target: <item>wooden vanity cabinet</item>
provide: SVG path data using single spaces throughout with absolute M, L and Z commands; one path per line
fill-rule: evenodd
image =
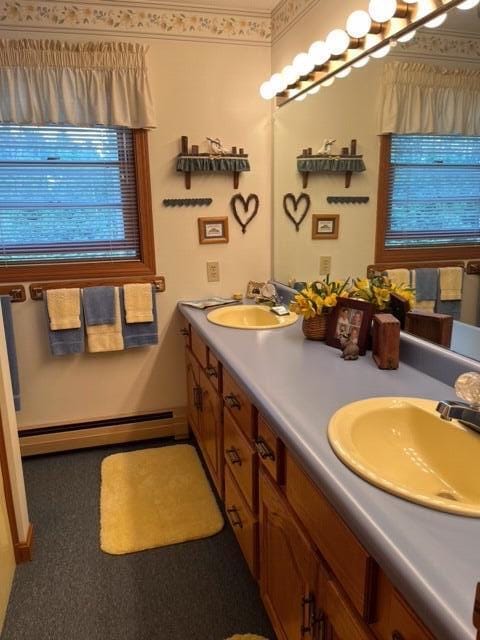
M 199 413 L 200 403 L 199 399 L 200 389 L 200 367 L 191 350 L 188 347 L 185 351 L 186 367 L 187 395 L 187 419 L 189 424 L 197 439 L 200 437 L 199 430 Z

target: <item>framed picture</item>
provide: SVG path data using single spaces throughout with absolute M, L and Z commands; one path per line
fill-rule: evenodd
M 312 239 L 337 239 L 339 234 L 339 214 L 326 215 L 312 214 Z
M 260 295 L 263 287 L 264 287 L 266 283 L 265 282 L 261 282 L 249 281 L 247 286 L 246 297 L 248 299 L 253 299 Z
M 228 217 L 222 217 L 216 218 L 212 217 L 203 217 L 198 219 L 199 240 L 200 244 L 228 243 L 229 239 L 228 226 Z
M 339 298 L 328 320 L 326 344 L 338 348 L 342 348 L 341 342 L 341 338 L 346 338 L 357 344 L 361 355 L 366 354 L 368 335 L 371 327 L 371 323 L 373 312 L 373 306 L 366 301 L 347 298 Z

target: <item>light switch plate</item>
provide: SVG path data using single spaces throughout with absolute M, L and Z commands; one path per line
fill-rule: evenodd
M 210 282 L 220 282 L 219 263 L 216 261 L 211 261 L 206 263 L 207 265 L 207 281 Z
M 319 271 L 320 275 L 327 275 L 332 272 L 331 271 L 331 256 L 321 256 L 320 259 Z

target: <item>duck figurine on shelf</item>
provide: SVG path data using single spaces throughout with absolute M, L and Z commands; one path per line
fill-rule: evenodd
M 337 141 L 334 139 L 325 138 L 323 142 L 322 147 L 318 150 L 317 155 L 331 155 L 333 144 Z
M 229 155 L 230 152 L 223 146 L 219 138 L 214 139 L 207 136 L 207 140 L 209 145 L 210 154 L 215 156 L 224 155 Z

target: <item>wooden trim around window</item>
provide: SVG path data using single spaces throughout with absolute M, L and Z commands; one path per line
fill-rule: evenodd
M 133 144 L 134 148 L 139 230 L 140 260 L 132 261 L 120 261 L 60 262 L 53 264 L 21 265 L 17 266 L 0 266 L 0 282 L 33 282 L 47 280 L 61 280 L 91 278 L 103 278 L 129 276 L 145 276 L 154 275 L 156 271 L 150 176 L 147 130 L 133 130 Z
M 387 229 L 388 203 L 390 183 L 391 134 L 381 135 L 379 170 L 377 215 L 375 247 L 375 263 L 397 263 L 431 261 L 466 260 L 480 258 L 480 246 L 464 245 L 458 245 L 450 247 L 408 249 L 404 248 L 390 249 L 385 248 L 385 237 Z

